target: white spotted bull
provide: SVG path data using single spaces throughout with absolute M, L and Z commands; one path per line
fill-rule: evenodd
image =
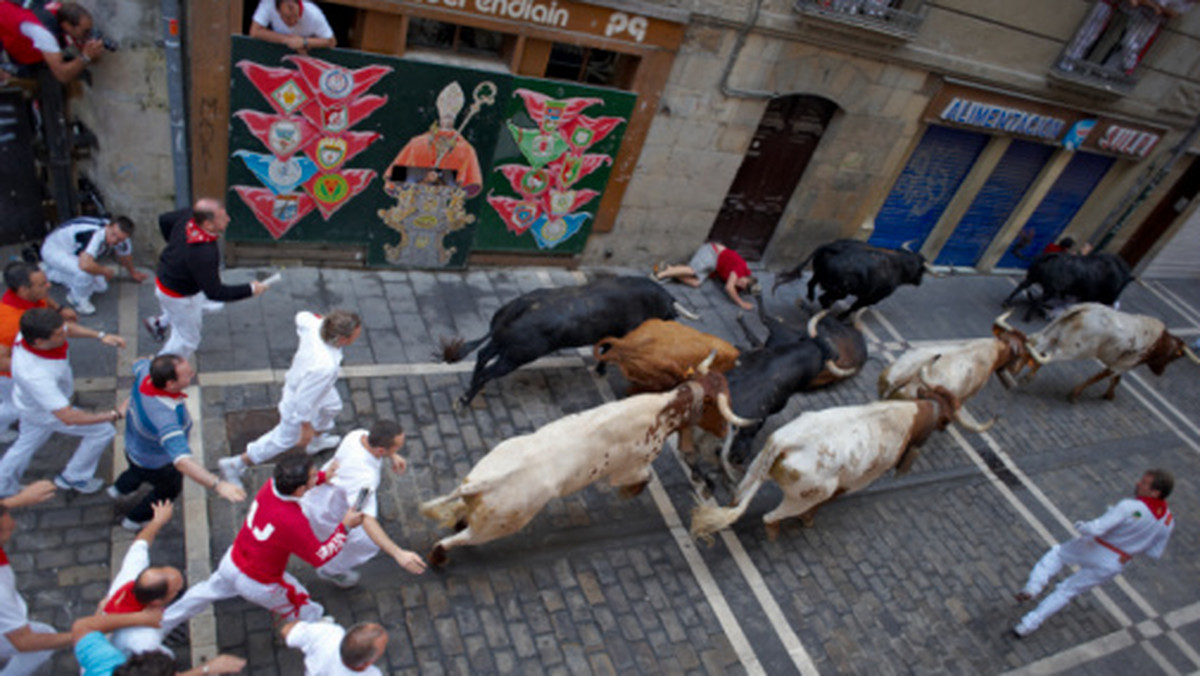
M 1144 363 L 1156 375 L 1161 375 L 1172 361 L 1185 356 L 1194 363 L 1200 364 L 1200 358 L 1190 350 L 1184 341 L 1166 330 L 1164 322 L 1154 317 L 1122 312 L 1098 303 L 1083 303 L 1071 307 L 1043 329 L 1029 337 L 1026 345 L 1034 361 L 1029 378 L 1033 377 L 1041 366 L 1052 361 L 1078 360 L 1096 358 L 1104 364 L 1105 368 L 1074 388 L 1068 398 L 1074 403 L 1087 387 L 1107 377 L 1111 377 L 1110 385 L 1103 396 L 1109 400 L 1113 399 L 1122 374 Z
M 922 384 L 920 380 L 922 369 L 928 366 L 928 384 L 945 388 L 962 402 L 977 394 L 986 384 L 990 376 L 995 373 L 1006 388 L 1014 384 L 1013 378 L 1031 360 L 1025 345 L 1026 335 L 1006 323 L 1011 310 L 993 320 L 993 337 L 949 342 L 909 349 L 881 373 L 878 380 L 878 391 L 880 399 L 915 399 Z
M 740 482 L 732 505 L 728 507 L 702 506 L 694 509 L 691 530 L 694 536 L 704 537 L 733 524 L 745 511 L 762 484 L 769 478 L 779 485 L 784 495 L 783 500 L 777 507 L 763 516 L 769 537 L 774 538 L 783 519 L 799 516 L 808 527 L 817 509 L 837 496 L 863 488 L 892 468 L 901 474 L 909 469 L 915 457 L 915 448 L 923 444 L 933 431 L 944 429 L 952 420 L 974 431 L 983 431 L 978 426 L 966 424 L 957 418 L 958 400 L 942 387 L 921 389 L 919 400 L 911 401 L 890 401 L 807 412 L 773 433 Z
M 444 564 L 450 548 L 480 544 L 518 532 L 552 499 L 569 495 L 604 479 L 628 497 L 638 494 L 650 480 L 650 467 L 669 435 L 697 422 L 706 403 L 716 403 L 733 425 L 748 425 L 729 410 L 728 389 L 724 376 L 717 372 L 706 372 L 712 356 L 698 368 L 702 374 L 666 393 L 640 394 L 567 416 L 547 424 L 532 433 L 504 440 L 476 464 L 454 492 L 422 504 L 421 513 L 459 531 L 439 541 L 428 556 L 433 565 Z

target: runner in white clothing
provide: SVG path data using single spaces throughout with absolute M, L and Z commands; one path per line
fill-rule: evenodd
M 1172 475 L 1164 469 L 1154 469 L 1146 472 L 1135 486 L 1135 499 L 1123 499 L 1092 522 L 1076 522 L 1075 527 L 1081 536 L 1051 548 L 1035 566 L 1023 590 L 1015 595 L 1018 602 L 1025 602 L 1039 595 L 1064 565 L 1077 565 L 1080 569 L 1058 585 L 1035 609 L 1024 616 L 1012 631 L 1019 639 L 1027 636 L 1038 628 L 1046 619 L 1066 605 L 1073 597 L 1115 577 L 1134 555 L 1145 553 L 1156 560 L 1162 556 L 1174 526 L 1173 516 L 1166 503 L 1174 484 Z
M 281 399 L 278 408 L 281 419 L 276 427 L 248 445 L 242 455 L 221 459 L 219 465 L 224 480 L 241 487 L 241 474 L 250 466 L 268 461 L 294 447 L 304 447 L 310 455 L 338 445 L 340 437 L 332 433 L 335 419 L 342 409 L 342 403 L 336 387 L 343 355 L 343 348 L 355 342 L 361 333 L 361 320 L 357 314 L 344 310 L 333 310 L 325 317 L 309 312 L 299 312 L 295 318 L 299 344 L 287 374 Z
M 328 537 L 337 527 L 346 511 L 353 506 L 364 514 L 363 527 L 350 531 L 344 549 L 334 558 L 316 570 L 318 576 L 339 586 L 348 587 L 355 585 L 360 577 L 355 568 L 370 559 L 382 549 L 402 567 L 415 575 L 423 573 L 427 565 L 419 554 L 401 548 L 389 537 L 378 520 L 378 504 L 377 497 L 384 461 L 388 463 L 395 474 L 402 474 L 406 468 L 406 460 L 398 454 L 406 438 L 399 423 L 388 420 L 378 420 L 368 430 L 356 430 L 346 435 L 336 453 L 323 470 L 328 473 L 335 462 L 338 469 L 332 480 L 309 491 L 300 502 L 318 538 Z M 361 505 L 357 504 L 360 495 L 366 495 Z
M 388 638 L 387 632 L 381 625 L 373 623 L 361 623 L 351 627 L 349 631 L 334 623 L 295 621 L 281 626 L 281 633 L 289 647 L 301 650 L 305 656 L 305 676 L 352 676 L 356 674 L 365 674 L 369 676 L 382 676 L 382 672 L 373 664 L 385 654 Z
M 96 311 L 90 300 L 92 294 L 106 291 L 109 283 L 116 275 L 116 269 L 100 264 L 98 260 L 110 254 L 126 269 L 133 280 L 141 284 L 149 276 L 137 270 L 133 264 L 131 237 L 134 230 L 134 223 L 128 218 L 123 216 L 107 219 L 84 216 L 66 221 L 47 236 L 41 247 L 43 266 L 49 280 L 68 287 L 67 302 L 81 314 L 90 315 Z

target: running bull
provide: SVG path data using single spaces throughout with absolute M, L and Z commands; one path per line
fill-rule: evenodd
M 915 399 L 922 384 L 920 377 L 923 369 L 928 366 L 928 384 L 945 388 L 962 402 L 979 393 L 994 372 L 1006 388 L 1015 384 L 1014 377 L 1032 360 L 1026 347 L 1027 336 L 1006 322 L 1011 310 L 993 320 L 993 337 L 949 342 L 910 349 L 882 371 L 878 380 L 879 399 Z
M 709 360 L 699 366 L 697 377 L 668 392 L 636 395 L 558 419 L 529 434 L 504 440 L 475 465 L 455 491 L 421 505 L 422 514 L 459 531 L 439 541 L 428 557 L 433 566 L 446 563 L 448 549 L 487 542 L 515 533 L 527 524 L 550 500 L 575 493 L 593 483 L 606 480 L 628 498 L 640 493 L 649 481 L 652 464 L 668 436 L 696 423 L 706 403 L 716 405 L 733 425 L 749 424 L 729 411 L 727 383 L 721 373 L 707 371 Z
M 488 332 L 480 338 L 465 343 L 460 339 L 442 342 L 442 357 L 447 362 L 456 362 L 479 347 L 470 386 L 458 401 L 459 406 L 467 406 L 488 381 L 504 376 L 522 366 L 559 349 L 591 345 L 608 336 L 622 336 L 650 318 L 671 319 L 681 316 L 692 319 L 697 317 L 680 306 L 669 292 L 653 280 L 640 277 L 604 277 L 579 286 L 539 289 L 522 295 L 505 304 L 493 315 Z
M 817 508 L 842 494 L 860 490 L 894 467 L 899 474 L 908 471 L 915 457 L 915 448 L 923 444 L 935 430 L 943 430 L 952 420 L 964 424 L 957 417 L 958 399 L 942 387 L 924 387 L 915 401 L 891 401 L 806 412 L 772 434 L 738 486 L 733 503 L 730 507 L 700 506 L 693 511 L 691 531 L 694 536 L 704 538 L 733 524 L 745 511 L 759 489 L 768 478 L 773 479 L 783 491 L 783 502 L 763 516 L 769 538 L 775 539 L 782 519 L 798 516 L 810 527 Z M 963 424 L 966 428 L 981 432 L 985 427 Z
M 1119 255 L 1107 253 L 1095 253 L 1083 256 L 1066 253 L 1049 253 L 1037 257 L 1027 271 L 1025 278 L 1003 302 L 1006 307 L 1023 291 L 1037 283 L 1042 289 L 1042 296 L 1031 299 L 1024 321 L 1030 321 L 1036 313 L 1043 315 L 1047 304 L 1054 301 L 1093 302 L 1114 305 L 1122 291 L 1134 278 L 1127 263 Z
M 844 239 L 820 246 L 806 259 L 790 271 L 782 274 L 778 277 L 773 288 L 801 277 L 806 266 L 812 261 L 813 274 L 807 286 L 807 300 L 812 301 L 818 284 L 822 290 L 820 301 L 822 308 L 829 308 L 839 300 L 851 295 L 855 296 L 855 301 L 846 314 L 877 303 L 891 295 L 902 284 L 919 285 L 926 270 L 937 276 L 922 255 L 908 250 L 907 245 L 901 250 L 893 250 L 876 247 L 857 240 Z
M 736 362 L 739 352 L 733 345 L 717 337 L 673 321 L 649 319 L 623 337 L 606 337 L 596 343 L 592 351 L 599 364 L 615 363 L 630 384 L 629 393 L 660 392 L 674 388 L 687 379 L 697 364 L 715 350 L 716 357 L 710 368 L 723 373 L 729 371 Z
M 1200 358 L 1179 338 L 1166 330 L 1164 322 L 1153 317 L 1122 312 L 1098 303 L 1085 303 L 1073 306 L 1040 331 L 1028 337 L 1027 347 L 1034 362 L 1028 378 L 1035 376 L 1040 366 L 1052 361 L 1098 359 L 1106 367 L 1074 388 L 1068 397 L 1073 403 L 1087 387 L 1107 377 L 1112 377 L 1104 399 L 1112 400 L 1122 375 L 1143 363 L 1156 375 L 1162 375 L 1167 365 L 1183 356 L 1200 365 Z

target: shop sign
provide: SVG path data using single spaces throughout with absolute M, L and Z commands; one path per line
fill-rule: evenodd
M 1147 157 L 1153 150 L 1161 139 L 1161 134 L 1146 129 L 1109 122 L 1098 130 L 1095 146 L 1102 151 L 1141 158 Z
M 681 25 L 655 18 L 629 12 L 562 0 L 414 0 L 420 4 L 432 7 L 439 7 L 502 19 L 527 23 L 535 26 L 570 30 L 640 44 L 676 46 L 682 35 Z
M 939 116 L 941 120 L 968 126 L 1032 137 L 1050 141 L 1056 140 L 1066 126 L 1066 121 L 1061 118 L 1048 115 L 1041 115 L 1032 111 L 964 98 L 955 97 L 944 107 Z

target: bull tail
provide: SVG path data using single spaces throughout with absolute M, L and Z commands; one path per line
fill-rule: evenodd
M 714 532 L 727 528 L 737 521 L 745 512 L 757 492 L 768 476 L 782 448 L 770 441 L 767 447 L 762 450 L 752 462 L 736 491 L 733 504 L 728 507 L 720 507 L 713 505 L 700 505 L 692 511 L 691 535 L 698 538 L 708 540 Z
M 420 504 L 420 513 L 430 519 L 436 521 L 443 527 L 450 528 L 465 518 L 468 511 L 468 505 L 463 498 L 464 488 L 461 486 L 451 493 Z
M 440 358 L 446 363 L 454 363 L 459 361 L 479 347 L 480 345 L 491 337 L 490 331 L 480 338 L 468 342 L 459 337 L 449 338 L 444 336 L 440 338 L 441 353 Z M 435 351 L 435 358 L 439 355 Z
M 772 287 L 772 295 L 779 285 L 793 281 L 802 277 L 804 270 L 821 247 L 817 247 L 800 263 L 791 270 L 778 275 Z

